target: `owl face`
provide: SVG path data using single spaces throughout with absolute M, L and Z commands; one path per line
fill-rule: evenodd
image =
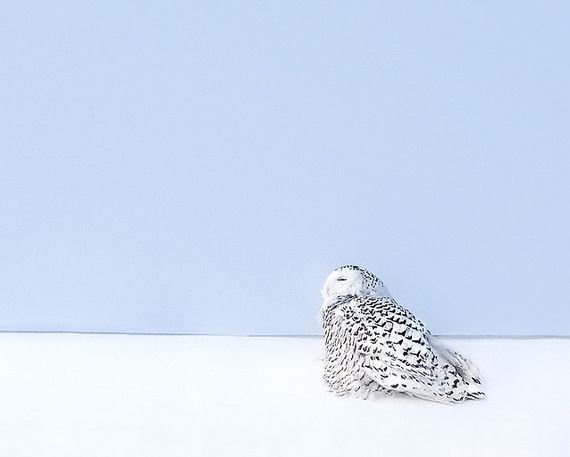
M 364 268 L 352 265 L 346 265 L 335 270 L 328 276 L 321 291 L 321 295 L 325 301 L 329 301 L 343 295 L 372 296 L 389 296 L 389 294 L 378 277 Z

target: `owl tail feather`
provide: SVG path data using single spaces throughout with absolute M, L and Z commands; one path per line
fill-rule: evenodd
M 485 397 L 485 395 L 481 390 L 481 382 L 479 370 L 471 361 L 454 350 L 448 347 L 435 337 L 431 335 L 428 338 L 431 345 L 437 352 L 439 355 L 453 365 L 460 376 L 469 384 L 470 390 L 466 398 L 476 399 Z

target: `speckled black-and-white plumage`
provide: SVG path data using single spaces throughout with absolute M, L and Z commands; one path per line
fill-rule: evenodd
M 324 302 L 321 310 L 325 339 L 325 367 L 324 378 L 330 390 L 339 395 L 353 395 L 365 398 L 376 392 L 386 393 L 399 392 L 425 399 L 448 403 L 455 403 L 484 397 L 477 369 L 464 357 L 445 346 L 435 338 L 414 315 L 390 297 L 377 294 L 378 283 L 368 277 L 369 272 L 359 267 L 343 267 L 330 274 L 322 291 Z M 365 288 L 365 284 L 374 286 L 370 289 Z

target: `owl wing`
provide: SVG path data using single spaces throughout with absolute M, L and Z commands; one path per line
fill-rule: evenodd
M 434 369 L 438 364 L 437 356 L 433 352 L 428 339 L 429 333 L 421 322 L 409 311 L 398 304 L 394 299 L 386 298 L 359 297 L 355 299 L 357 303 L 356 309 L 360 322 L 360 330 L 357 340 L 357 350 L 370 361 L 371 369 L 389 367 L 394 370 L 417 375 L 428 379 L 434 376 Z
M 469 387 L 447 360 L 440 358 L 429 342 L 430 335 L 421 322 L 410 312 L 401 306 L 391 298 L 355 297 L 352 308 L 353 312 L 351 332 L 356 338 L 356 350 L 362 359 L 362 367 L 365 373 L 383 388 L 406 393 L 421 398 L 447 403 L 460 402 L 468 398 L 481 398 L 484 394 L 478 391 L 471 392 Z

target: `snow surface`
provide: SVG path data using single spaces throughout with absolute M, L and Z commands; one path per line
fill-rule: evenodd
M 449 406 L 403 397 L 368 401 L 335 397 L 322 386 L 320 359 L 322 339 L 316 338 L 20 334 L 0 334 L 0 456 L 5 457 L 182 457 L 223 456 L 246 457 L 375 455 L 384 457 L 431 456 L 570 456 L 570 393 L 570 339 L 517 340 L 491 339 L 446 341 L 470 356 L 478 363 L 487 382 L 488 400 Z

